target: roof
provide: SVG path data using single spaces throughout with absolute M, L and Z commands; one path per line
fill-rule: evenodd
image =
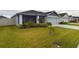
M 49 11 L 51 12 L 46 12 L 47 15 L 59 16 L 56 11 Z
M 38 11 L 32 10 L 28 10 L 30 11 L 26 11 L 18 13 L 16 14 L 28 15 L 36 15 L 41 16 L 45 16 L 45 13 Z
M 10 18 L 12 18 L 17 15 L 19 14 L 23 15 L 27 15 L 40 16 L 44 16 L 48 15 L 59 16 L 56 11 L 44 12 L 37 11 L 33 10 L 28 10 L 30 11 L 26 11 L 18 13 L 15 15 Z
M 0 20 L 2 18 L 6 18 L 8 17 L 2 16 L 0 16 Z
M 60 13 L 59 16 L 62 17 L 68 14 L 66 13 Z
M 79 16 L 71 16 L 74 18 L 79 18 Z

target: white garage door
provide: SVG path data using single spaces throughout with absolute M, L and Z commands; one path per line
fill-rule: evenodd
M 0 19 L 0 26 L 4 26 L 11 25 L 15 25 L 15 20 L 13 19 L 2 18 L 4 19 Z
M 53 24 L 59 24 L 59 19 L 57 18 L 51 17 L 47 17 L 46 22 L 51 22 Z

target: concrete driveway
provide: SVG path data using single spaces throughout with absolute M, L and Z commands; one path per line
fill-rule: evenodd
M 79 26 L 75 26 L 69 25 L 52 25 L 56 27 L 61 27 L 70 29 L 79 30 Z

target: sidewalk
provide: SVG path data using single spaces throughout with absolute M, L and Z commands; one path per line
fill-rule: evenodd
M 72 29 L 77 30 L 79 30 L 79 26 L 75 26 L 69 25 L 54 25 L 52 26 L 60 27 Z

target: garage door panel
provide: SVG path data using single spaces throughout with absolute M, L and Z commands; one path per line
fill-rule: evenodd
M 59 23 L 59 19 L 58 18 L 48 17 L 47 18 L 47 22 L 51 22 L 53 24 L 58 24 Z

